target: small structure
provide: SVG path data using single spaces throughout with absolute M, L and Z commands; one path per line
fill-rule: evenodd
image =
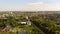
M 27 19 L 26 22 L 17 22 L 19 23 L 23 25 L 23 24 L 26 25 L 31 25 L 31 23 L 27 15 L 26 18 Z
M 31 25 L 31 22 L 29 21 L 25 21 L 27 22 L 18 22 L 19 24 L 24 25 Z
M 9 26 L 7 26 L 1 31 L 10 31 L 8 30 L 12 27 L 8 25 Z
M 7 31 L 8 30 L 12 27 L 8 25 L 6 27 Z
M 29 21 L 27 21 L 27 25 L 29 25 L 30 27 L 31 23 L 30 21 Z
M 28 20 L 28 16 L 26 16 L 27 21 Z
M 6 32 L 6 34 L 9 34 L 9 30 L 11 27 L 9 25 L 7 26 L 1 31 Z
M 28 24 L 25 22 L 20 22 L 20 24 Z

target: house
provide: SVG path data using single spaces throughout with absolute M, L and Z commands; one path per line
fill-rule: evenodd
M 28 20 L 28 16 L 24 17 Z
M 2 31 L 4 32 L 8 32 L 10 30 L 11 26 L 7 25 Z
M 31 22 L 29 21 L 27 21 L 27 25 L 31 25 Z
M 26 25 L 28 23 L 24 22 L 17 22 L 19 23 L 23 25 L 23 24 Z
M 23 25 L 31 25 L 31 22 L 29 21 L 25 21 L 27 22 L 17 22 Z
M 28 24 L 25 22 L 20 22 L 20 24 Z

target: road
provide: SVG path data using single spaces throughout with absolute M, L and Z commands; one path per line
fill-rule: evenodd
M 41 34 L 46 34 L 44 32 L 39 29 L 36 25 L 32 23 L 32 24 L 37 30 L 41 32 Z

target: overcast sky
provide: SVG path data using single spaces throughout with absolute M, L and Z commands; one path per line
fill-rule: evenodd
M 3 11 L 60 11 L 60 0 L 0 0 L 0 10 Z

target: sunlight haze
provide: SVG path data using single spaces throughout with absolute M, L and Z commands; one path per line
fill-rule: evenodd
M 3 11 L 60 11 L 60 0 L 0 0 L 0 10 Z

